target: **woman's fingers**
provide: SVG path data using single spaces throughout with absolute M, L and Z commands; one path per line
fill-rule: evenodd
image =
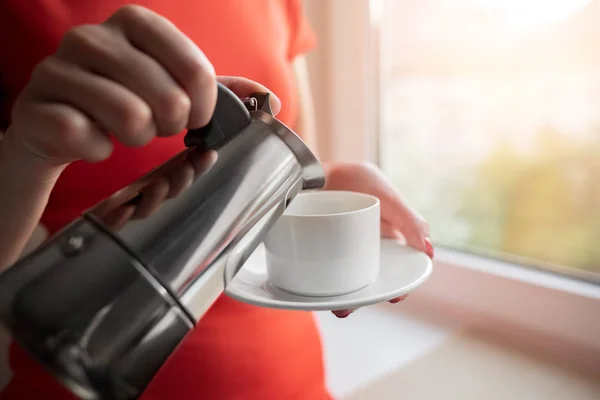
M 208 124 L 213 113 L 217 97 L 216 76 L 214 68 L 205 55 L 194 43 L 169 20 L 141 6 L 131 5 L 122 8 L 111 17 L 105 24 L 116 28 L 123 33 L 132 46 L 144 52 L 164 67 L 187 94 L 191 102 L 189 116 L 187 123 L 187 128 L 198 128 Z
M 199 48 L 184 34 L 165 18 L 143 7 L 130 5 L 121 8 L 102 24 L 77 26 L 66 33 L 56 52 L 38 64 L 28 84 L 15 103 L 13 110 L 13 129 L 27 150 L 50 164 L 64 164 L 83 158 L 89 161 L 98 161 L 109 157 L 113 146 L 108 133 L 127 146 L 143 146 L 157 136 L 165 136 L 179 133 L 187 127 L 198 128 L 208 123 L 213 114 L 217 98 L 217 83 L 214 68 Z
M 121 207 L 120 207 L 113 210 L 103 217 L 103 221 L 106 225 L 110 227 L 114 231 L 119 231 L 133 216 L 135 214 L 136 208 L 134 205 L 126 205 Z
M 331 312 L 337 317 L 340 318 L 344 318 L 348 317 L 351 313 L 355 311 L 356 310 L 335 310 Z
M 270 99 L 270 106 L 274 115 L 277 115 L 281 109 L 281 101 L 274 93 L 264 86 L 251 80 L 241 77 L 223 76 L 219 76 L 218 81 L 227 87 L 239 97 L 243 98 L 248 97 L 257 92 L 267 92 L 271 94 Z
M 109 157 L 113 149 L 111 134 L 119 141 L 128 146 L 143 146 L 157 136 L 173 135 L 187 128 L 198 128 L 208 124 L 213 114 L 217 99 L 217 78 L 213 67 L 205 55 L 189 38 L 167 19 L 141 6 L 129 5 L 119 9 L 102 24 L 77 26 L 66 33 L 55 53 L 38 64 L 29 83 L 15 103 L 13 111 L 13 129 L 29 155 L 48 161 L 50 165 L 65 164 L 82 158 L 88 161 L 100 161 Z M 268 88 L 244 78 L 220 77 L 220 81 L 242 98 L 257 92 L 268 92 Z M 172 178 L 174 184 L 170 196 L 174 196 L 190 184 L 190 169 Z M 142 202 L 135 217 L 143 215 L 152 208 L 150 203 Z M 270 107 L 276 113 L 281 109 L 280 101 L 273 94 Z M 198 175 L 197 165 L 193 165 L 194 176 Z
M 361 162 L 349 162 L 345 163 L 337 163 L 329 167 L 325 190 L 348 190 L 371 194 L 379 198 L 380 202 L 382 220 L 401 233 L 406 240 L 407 244 L 433 257 L 433 249 L 430 242 L 428 225 L 424 220 L 407 202 L 381 170 L 373 164 Z M 389 230 L 385 232 L 391 234 Z
M 181 163 L 179 167 L 173 171 L 168 175 L 170 189 L 167 197 L 172 198 L 176 197 L 189 187 L 193 183 L 195 176 L 195 172 L 194 167 L 189 159 L 184 159 Z
M 55 57 L 50 57 L 35 69 L 32 79 L 40 83 L 36 86 L 36 97 L 39 102 L 50 104 L 64 104 L 82 111 L 100 126 L 103 130 L 112 132 L 123 143 L 129 146 L 141 146 L 146 144 L 155 136 L 156 128 L 152 120 L 152 111 L 147 103 L 123 86 L 103 77 L 91 73 L 77 66 Z
M 400 239 L 404 236 L 392 224 L 382 219 L 381 224 L 381 236 L 385 238 L 392 239 Z M 337 310 L 331 311 L 335 316 L 339 318 L 346 318 L 356 310 L 354 309 L 347 309 L 343 310 Z M 395 304 L 400 302 L 404 300 L 408 295 L 404 295 L 394 299 L 390 300 L 389 299 L 389 303 Z
M 395 190 L 393 187 L 387 187 L 382 191 L 381 198 L 381 212 L 384 217 L 383 219 L 384 223 L 388 224 L 401 233 L 408 245 L 424 252 L 433 259 L 433 249 L 429 235 L 429 226 L 403 199 Z
M 380 223 L 381 238 L 382 237 L 387 239 L 391 239 L 398 240 L 403 238 L 403 237 L 400 231 L 395 228 L 392 224 L 384 220 L 383 219 Z
M 432 259 L 434 255 L 434 250 L 429 235 L 429 226 L 402 198 L 398 193 L 389 193 L 389 188 L 384 188 L 383 193 L 380 197 L 381 203 L 381 212 L 384 217 L 381 222 L 381 231 L 382 237 L 393 239 L 399 239 L 404 238 L 407 244 L 416 249 L 423 251 Z
M 333 310 L 332 312 L 336 317 L 341 318 L 346 318 L 351 314 L 357 310 L 355 309 L 345 309 L 343 310 Z M 406 299 L 408 295 L 404 295 L 388 301 L 390 302 L 388 303 L 395 304 L 400 303 Z
M 399 191 L 379 169 L 373 165 L 368 165 L 365 168 L 370 170 L 370 174 L 377 178 L 377 195 L 380 199 L 381 203 L 381 211 L 382 219 L 391 225 L 403 235 L 408 245 L 424 252 L 433 258 L 433 249 L 429 237 L 429 227 L 427 223 L 419 214 L 415 209 L 411 207 Z
M 69 162 L 74 157 L 83 159 L 90 162 L 99 162 L 109 157 L 113 149 L 113 144 L 107 135 L 92 121 L 86 116 L 84 112 L 66 104 L 34 101 L 25 101 L 21 102 L 13 114 L 13 122 L 18 123 L 21 128 L 23 143 L 29 152 L 42 159 L 48 159 L 52 156 L 58 162 Z M 44 132 L 44 135 L 39 135 L 38 132 Z
M 216 162 L 218 158 L 218 154 L 215 150 L 211 150 L 207 151 L 195 149 L 191 149 L 187 154 L 187 161 L 189 161 L 192 166 L 194 170 L 194 179 L 198 178 L 208 171 Z
M 141 197 L 134 214 L 132 218 L 135 219 L 142 219 L 151 216 L 154 212 L 158 210 L 168 196 L 170 191 L 170 180 L 166 177 L 162 177 L 141 191 Z
M 404 300 L 405 300 L 408 295 L 404 295 L 399 297 L 398 297 L 389 301 L 390 303 L 395 304 L 400 302 Z
M 66 35 L 58 52 L 58 56 L 72 64 L 118 83 L 137 95 L 151 108 L 154 121 L 157 127 L 157 135 L 166 136 L 178 133 L 186 128 L 191 105 L 190 97 L 167 70 L 156 60 L 132 45 L 123 34 L 119 33 L 105 25 L 83 25 L 72 30 Z

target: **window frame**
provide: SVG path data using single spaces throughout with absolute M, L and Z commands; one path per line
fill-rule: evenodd
M 391 308 L 400 312 L 409 312 L 425 318 L 431 317 L 439 323 L 459 324 L 462 329 L 476 329 L 534 351 L 553 356 L 589 371 L 600 364 L 600 287 L 599 283 L 560 274 L 555 272 L 436 246 L 433 275 L 423 286 L 414 292 L 403 306 Z M 319 149 L 323 162 L 345 159 L 361 160 L 379 164 L 379 141 L 385 142 L 385 133 L 381 133 L 378 109 L 379 103 L 377 15 L 373 15 L 373 3 L 381 0 L 352 0 L 352 7 L 347 0 L 306 0 L 307 12 L 319 40 L 319 46 L 309 57 L 309 67 L 315 100 L 317 130 L 328 138 Z

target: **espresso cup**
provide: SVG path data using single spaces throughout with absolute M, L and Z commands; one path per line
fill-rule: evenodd
M 264 242 L 266 253 L 266 264 L 269 283 L 282 290 L 295 294 L 306 296 L 331 296 L 349 293 L 365 287 L 375 281 L 379 273 L 380 243 L 380 203 L 378 198 L 367 194 L 344 191 L 316 191 L 299 193 L 268 233 Z

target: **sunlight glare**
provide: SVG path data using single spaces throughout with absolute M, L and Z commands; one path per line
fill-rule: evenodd
M 381 20 L 382 20 L 383 12 L 384 7 L 383 0 L 370 0 L 369 5 L 370 19 L 371 17 L 371 23 L 376 25 L 380 24 Z
M 472 0 L 475 4 L 495 11 L 509 20 L 521 29 L 534 29 L 543 25 L 554 23 L 564 20 L 590 3 L 591 0 Z

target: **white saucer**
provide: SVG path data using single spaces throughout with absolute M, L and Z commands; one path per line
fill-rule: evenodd
M 351 293 L 337 296 L 317 297 L 300 296 L 286 292 L 270 284 L 267 278 L 264 246 L 260 245 L 248 259 L 242 268 L 225 290 L 226 295 L 243 302 L 270 308 L 311 311 L 352 309 L 370 305 L 400 297 L 412 291 L 421 285 L 430 275 L 432 271 L 432 263 L 430 258 L 425 254 L 391 240 L 383 239 L 381 243 L 381 258 L 380 272 L 377 280 L 367 287 Z

